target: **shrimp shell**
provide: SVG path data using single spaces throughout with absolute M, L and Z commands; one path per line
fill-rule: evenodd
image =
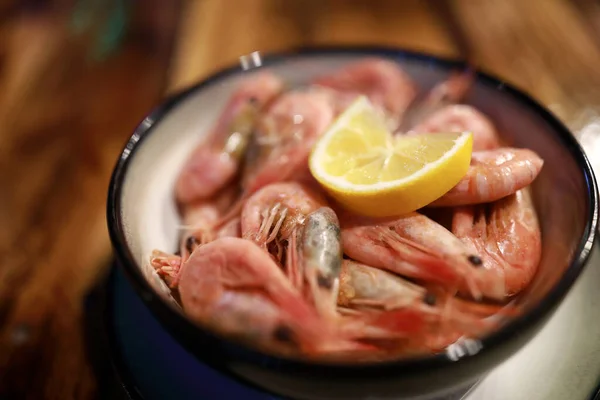
M 404 351 L 414 349 L 433 351 L 448 346 L 464 334 L 478 336 L 496 327 L 495 323 L 483 318 L 505 311 L 500 306 L 481 304 L 448 296 L 438 296 L 418 285 L 411 283 L 392 273 L 349 260 L 343 260 L 340 293 L 338 304 L 347 307 L 360 308 L 358 312 L 351 314 L 355 319 L 346 328 L 347 332 L 363 339 L 395 341 L 408 340 L 404 345 Z
M 218 322 L 221 317 L 219 305 L 226 301 L 232 301 L 229 292 L 242 289 L 246 292 L 253 290 L 257 293 L 263 293 L 278 310 L 279 322 L 261 326 L 267 327 L 279 326 L 281 330 L 292 332 L 310 342 L 318 341 L 319 322 L 316 314 L 286 278 L 280 269 L 266 253 L 253 243 L 244 239 L 227 237 L 218 239 L 196 249 L 182 268 L 179 289 L 184 310 L 189 317 L 200 322 Z M 253 309 L 248 316 L 260 319 L 264 317 L 261 309 Z M 229 326 L 229 328 L 241 331 L 247 329 L 248 325 Z M 264 331 L 264 336 L 276 337 L 276 331 Z M 236 307 L 245 309 L 244 305 L 237 305 Z
M 466 105 L 451 105 L 443 108 L 432 114 L 411 130 L 408 134 L 448 132 L 471 132 L 473 135 L 473 151 L 478 151 L 491 150 L 500 147 L 500 142 L 498 134 L 491 121 L 483 114 L 473 107 Z
M 374 105 L 387 111 L 389 117 L 397 121 L 417 95 L 417 87 L 410 77 L 402 70 L 398 64 L 391 61 L 379 58 L 368 58 L 357 62 L 349 64 L 331 74 L 318 77 L 312 81 L 312 84 L 331 88 L 341 93 L 360 94 L 366 95 Z
M 507 197 L 488 205 L 467 206 L 456 209 L 453 221 L 453 232 L 467 245 L 478 252 L 482 256 L 483 266 L 476 274 L 475 279 L 483 293 L 486 297 L 501 300 L 518 293 L 530 283 L 537 270 L 541 255 L 541 234 L 537 217 L 528 186 Z
M 471 163 L 467 173 L 456 186 L 437 200 L 431 203 L 428 207 L 455 206 L 477 204 L 492 202 L 510 195 L 532 183 L 541 171 L 544 161 L 534 152 L 528 149 L 506 148 L 502 148 L 494 150 L 473 152 Z
M 242 237 L 256 242 L 263 247 L 275 238 L 276 234 L 283 234 L 285 239 L 307 215 L 326 204 L 324 197 L 319 193 L 298 182 L 282 182 L 268 185 L 254 193 L 244 204 L 241 216 L 241 225 Z
M 429 313 L 450 313 L 459 323 L 471 325 L 471 329 L 477 328 L 481 325 L 473 318 L 486 317 L 500 313 L 505 314 L 513 311 L 501 306 L 474 302 L 446 296 L 413 283 L 393 273 L 350 260 L 343 260 L 340 282 L 340 293 L 338 297 L 338 304 L 345 307 L 360 306 L 378 307 L 384 310 L 389 310 L 410 307 Z
M 309 155 L 313 145 L 333 120 L 334 115 L 329 96 L 316 90 L 310 91 L 292 91 L 284 94 L 274 102 L 260 121 L 257 131 L 246 156 L 244 172 L 242 178 L 242 184 L 246 196 L 269 184 L 288 180 L 307 168 Z
M 184 165 L 178 177 L 175 189 L 176 197 L 180 203 L 187 203 L 208 198 L 214 195 L 220 189 L 231 181 L 238 171 L 240 161 L 252 131 L 258 110 L 264 106 L 283 90 L 283 81 L 270 72 L 264 71 L 247 77 L 239 86 L 230 99 L 207 139 L 198 145 L 193 151 Z
M 348 213 L 340 214 L 344 251 L 346 255 L 355 260 L 377 268 L 382 268 L 398 274 L 428 282 L 436 283 L 455 291 L 465 281 L 474 297 L 478 297 L 479 291 L 472 279 L 472 273 L 481 262 L 480 258 L 445 228 L 420 213 L 414 212 L 395 219 L 376 219 L 354 216 Z
M 288 343 L 298 350 L 310 355 L 318 355 L 327 352 L 337 352 L 363 350 L 370 347 L 343 337 L 335 326 L 320 318 L 317 312 L 292 285 L 278 266 L 265 251 L 251 241 L 239 238 L 224 237 L 197 248 L 182 268 L 179 289 L 184 312 L 193 320 L 219 330 L 227 329 L 229 333 L 244 336 L 250 332 L 252 340 L 259 336 L 262 342 L 267 343 L 271 341 Z M 255 296 L 252 301 L 258 308 L 248 307 L 249 296 Z M 236 311 L 227 317 L 222 316 L 224 311 Z

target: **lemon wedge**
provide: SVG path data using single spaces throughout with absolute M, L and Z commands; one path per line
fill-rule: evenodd
M 361 96 L 341 114 L 314 146 L 309 159 L 310 171 L 315 178 L 335 200 L 351 211 L 371 217 L 386 217 L 409 213 L 425 206 L 442 196 L 457 184 L 466 174 L 470 164 L 472 149 L 472 133 L 442 133 L 407 136 L 399 135 L 393 136 L 387 127 L 383 118 L 366 97 Z

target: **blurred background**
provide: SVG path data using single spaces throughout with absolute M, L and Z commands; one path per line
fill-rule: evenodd
M 75 0 L 0 0 L 0 397 L 47 399 L 93 398 L 98 392 L 97 377 L 90 364 L 82 328 L 85 295 L 108 269 L 111 252 L 105 224 L 105 200 L 110 173 L 126 140 L 142 117 L 165 97 L 190 85 L 225 66 L 238 63 L 240 56 L 256 51 L 264 53 L 304 46 L 335 45 L 390 45 L 452 58 L 463 58 L 521 88 L 548 107 L 573 130 L 586 147 L 594 163 L 600 162 L 600 154 L 593 154 L 600 129 L 596 121 L 600 106 L 600 3 L 592 0 L 438 0 Z

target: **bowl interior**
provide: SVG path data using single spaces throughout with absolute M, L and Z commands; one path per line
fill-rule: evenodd
M 173 197 L 173 186 L 179 171 L 193 147 L 205 137 L 243 73 L 226 73 L 208 81 L 191 91 L 165 113 L 148 117 L 142 124 L 153 126 L 140 143 L 128 150 L 128 166 L 123 181 L 120 213 L 127 245 L 144 277 L 160 295 L 179 311 L 167 288 L 147 263 L 152 249 L 175 251 L 180 222 Z M 532 187 L 542 231 L 543 253 L 538 272 L 527 292 L 519 300 L 525 308 L 533 307 L 558 283 L 581 250 L 582 241 L 589 236 L 589 222 L 595 211 L 588 191 L 594 186 L 584 172 L 584 158 L 577 159 L 573 154 L 579 151 L 570 140 L 564 140 L 564 133 L 526 100 L 503 88 L 501 84 L 483 78 L 478 80 L 466 103 L 473 104 L 492 119 L 508 144 L 533 149 L 545 160 L 544 168 Z M 358 52 L 341 54 L 311 53 L 276 60 L 268 66 L 293 84 L 300 84 L 315 74 L 322 74 L 365 56 Z M 387 55 L 401 64 L 423 90 L 428 90 L 435 83 L 446 78 L 450 69 L 448 65 L 427 59 Z

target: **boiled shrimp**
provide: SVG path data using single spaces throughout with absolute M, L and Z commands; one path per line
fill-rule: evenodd
M 190 318 L 200 323 L 241 336 L 250 341 L 270 345 L 273 341 L 290 345 L 295 349 L 306 351 L 342 350 L 350 348 L 361 348 L 361 345 L 338 339 L 336 331 L 321 320 L 316 312 L 295 288 L 268 254 L 253 242 L 239 238 L 221 238 L 196 249 L 183 267 L 179 288 L 183 309 Z
M 451 297 L 441 297 L 418 285 L 409 282 L 398 276 L 382 270 L 349 260 L 343 260 L 338 304 L 343 307 L 342 311 L 354 317 L 345 328 L 347 335 L 364 340 L 387 343 L 384 347 L 391 347 L 404 353 L 440 350 L 450 345 L 464 335 L 479 335 L 490 330 L 495 324 L 482 319 L 497 312 L 499 307 L 476 304 Z
M 429 207 L 444 206 L 453 206 L 477 204 L 492 202 L 510 195 L 532 183 L 541 171 L 544 162 L 536 153 L 529 149 L 501 148 L 494 150 L 473 152 L 470 166 L 467 173 L 458 184 L 440 198 L 430 204 Z
M 268 185 L 257 191 L 245 201 L 241 216 L 241 229 L 242 237 L 253 241 L 266 250 L 268 245 L 273 243 L 276 253 L 277 262 L 283 262 L 283 249 L 285 240 L 292 242 L 290 249 L 295 247 L 303 223 L 307 215 L 326 204 L 326 199 L 317 192 L 298 182 L 283 182 Z M 299 276 L 293 276 L 294 272 L 290 271 L 292 281 L 297 283 Z
M 471 294 L 476 298 L 480 296 L 480 291 L 472 277 L 474 272 L 483 263 L 478 254 L 467 247 L 448 230 L 420 213 L 414 212 L 398 218 L 386 219 L 376 219 L 356 216 L 346 212 L 339 214 L 342 230 L 342 240 L 345 254 L 355 260 L 377 268 L 382 268 L 401 275 L 427 282 L 439 284 L 451 291 L 456 291 L 463 283 L 467 285 Z
M 481 329 L 489 326 L 480 319 L 498 314 L 501 310 L 500 306 L 482 304 L 451 297 L 440 295 L 419 285 L 410 282 L 399 276 L 383 270 L 350 260 L 344 260 L 342 266 L 338 305 L 345 307 L 360 307 L 376 308 L 387 311 L 409 308 L 422 313 L 435 315 L 444 319 L 455 327 L 473 334 L 481 333 Z
M 376 58 L 370 58 L 347 65 L 331 74 L 317 77 L 313 80 L 312 84 L 333 89 L 343 95 L 335 108 L 339 111 L 344 110 L 357 95 L 366 95 L 375 106 L 385 111 L 391 120 L 396 121 L 400 118 L 405 110 L 417 95 L 417 87 L 409 76 L 402 70 L 398 64 L 388 60 Z
M 179 285 L 182 303 L 186 314 L 196 321 L 207 323 L 218 323 L 224 316 L 229 329 L 244 333 L 248 328 L 256 327 L 259 332 L 249 332 L 255 341 L 258 335 L 266 342 L 281 337 L 280 331 L 288 332 L 290 337 L 300 336 L 296 339 L 313 341 L 317 339 L 316 332 L 318 319 L 313 311 L 285 277 L 279 268 L 268 255 L 252 242 L 235 238 L 222 238 L 198 248 L 184 265 Z M 243 300 L 248 300 L 242 296 L 230 294 L 244 289 L 243 293 L 261 293 L 263 297 L 254 297 L 259 309 L 248 309 Z M 236 321 L 242 318 L 272 318 L 269 323 L 237 325 Z M 262 306 L 270 303 L 263 312 Z M 227 307 L 228 313 L 221 312 Z
M 500 143 L 498 134 L 492 122 L 484 115 L 471 106 L 465 105 L 449 105 L 435 112 L 409 131 L 407 134 L 435 133 L 440 132 L 463 132 L 467 131 L 473 133 L 473 151 L 491 150 L 500 147 Z
M 246 195 L 252 194 L 257 190 L 271 183 L 284 181 L 304 172 L 307 168 L 309 154 L 315 142 L 324 132 L 334 118 L 334 112 L 327 95 L 318 91 L 292 91 L 284 94 L 268 109 L 261 120 L 247 154 L 244 172 L 242 178 L 242 186 Z
M 270 250 L 276 261 L 285 266 L 288 278 L 296 288 L 301 289 L 305 280 L 308 285 L 308 294 L 320 314 L 328 318 L 335 318 L 335 307 L 342 254 L 339 223 L 334 212 L 326 206 L 326 200 L 317 192 L 298 182 L 285 182 L 266 186 L 250 197 L 243 208 L 241 221 L 242 237 L 253 241 L 266 251 Z
M 390 347 L 396 353 L 411 353 L 436 352 L 442 350 L 463 337 L 479 337 L 493 330 L 498 324 L 488 317 L 500 315 L 514 315 L 514 309 L 495 305 L 478 303 L 449 296 L 443 292 L 436 292 L 410 282 L 392 273 L 349 260 L 344 260 L 340 280 L 340 290 L 338 301 L 342 312 L 353 317 L 346 329 L 347 336 L 378 343 L 378 347 Z
M 541 256 L 541 236 L 538 220 L 528 186 L 509 196 L 490 204 L 462 207 L 457 208 L 454 213 L 452 230 L 457 237 L 482 257 L 483 265 L 474 277 L 475 282 L 486 297 L 501 300 L 518 293 L 530 283 L 537 269 Z
M 280 78 L 269 72 L 260 72 L 246 78 L 240 85 L 231 98 L 206 141 L 200 143 L 192 153 L 183 167 L 177 180 L 175 190 L 177 199 L 181 203 L 187 203 L 212 197 L 220 189 L 229 183 L 238 172 L 239 165 L 244 154 L 260 110 L 281 92 L 284 84 Z
M 243 190 L 242 194 L 234 206 L 215 225 L 215 229 L 239 216 L 245 201 L 258 190 L 270 184 L 290 180 L 297 178 L 303 179 L 310 174 L 308 166 L 308 158 L 313 145 L 333 120 L 333 111 L 328 95 L 319 91 L 292 91 L 284 94 L 274 102 L 261 119 L 246 154 L 241 184 Z

